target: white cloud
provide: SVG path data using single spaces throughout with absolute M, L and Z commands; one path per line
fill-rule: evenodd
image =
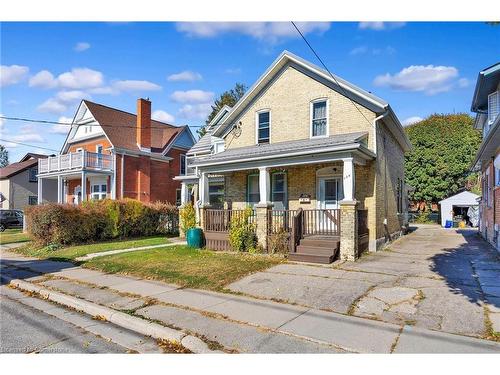
M 87 42 L 79 42 L 75 45 L 74 50 L 78 52 L 82 52 L 90 48 L 91 45 Z
M 38 132 L 39 129 L 32 125 L 25 125 L 19 128 L 19 133 L 15 135 L 10 135 L 9 140 L 16 142 L 27 143 L 25 142 L 36 143 L 42 143 L 46 141 Z M 6 147 L 13 148 L 21 146 L 15 143 L 7 142 L 5 144 Z
M 388 73 L 376 77 L 374 81 L 374 85 L 379 86 L 387 86 L 393 89 L 401 91 L 411 91 L 424 92 L 429 95 L 437 94 L 438 93 L 448 91 L 453 87 L 455 78 L 458 76 L 458 71 L 455 67 L 449 66 L 438 66 L 430 65 L 424 66 L 420 65 L 416 66 L 412 65 L 403 69 L 399 72 L 393 75 Z
M 211 112 L 212 108 L 210 103 L 203 103 L 199 104 L 186 104 L 180 108 L 179 113 L 181 117 L 186 119 L 193 120 L 205 120 L 210 112 Z
M 6 122 L 6 120 L 2 118 L 1 117 L 5 116 L 2 114 L 0 114 L 0 135 L 2 135 L 4 131 L 4 126 Z
M 391 55 L 395 53 L 396 52 L 395 48 L 391 47 L 392 46 L 387 46 L 383 48 L 369 48 L 366 46 L 360 46 L 355 48 L 354 48 L 348 53 L 353 56 L 365 54 L 369 53 L 373 55 L 380 55 L 384 54 Z
M 72 90 L 68 91 L 61 91 L 56 94 L 56 98 L 59 102 L 66 103 L 71 103 L 78 102 L 83 99 L 89 99 L 90 97 L 91 96 L 87 93 L 79 90 Z
M 69 131 L 72 128 L 68 125 L 58 124 L 54 124 L 49 132 L 55 134 L 61 134 L 66 135 Z M 62 116 L 60 116 L 57 122 L 61 123 L 70 124 L 72 123 L 73 119 L 68 117 Z
M 89 93 L 92 94 L 104 95 L 111 94 L 119 94 L 118 90 L 114 89 L 113 87 L 107 86 L 103 86 L 103 87 L 92 88 L 85 90 Z
M 228 74 L 237 74 L 241 73 L 242 69 L 240 68 L 229 68 L 224 71 Z
M 67 110 L 67 106 L 56 99 L 54 98 L 49 98 L 44 102 L 37 107 L 37 110 L 41 112 L 45 112 L 49 113 L 58 114 L 65 112 Z
M 214 93 L 212 92 L 200 90 L 189 90 L 187 91 L 176 91 L 169 97 L 174 101 L 180 103 L 205 103 L 213 101 Z
M 170 123 L 174 123 L 175 120 L 174 116 L 162 110 L 156 110 L 151 114 L 152 119 L 163 122 Z
M 6 65 L 0 65 L 0 87 L 16 84 L 24 80 L 27 76 L 29 69 L 27 66 L 13 65 L 8 66 Z
M 403 27 L 407 24 L 404 22 L 383 22 L 379 21 L 377 22 L 360 22 L 358 25 L 359 29 L 366 29 L 379 31 L 383 30 L 387 30 L 399 28 Z
M 99 87 L 103 85 L 103 75 L 101 72 L 97 71 L 87 68 L 73 68 L 70 72 L 66 72 L 59 75 L 57 79 L 59 87 L 63 88 L 76 89 L 92 88 Z
M 402 125 L 405 126 L 406 126 L 419 122 L 423 120 L 423 118 L 418 116 L 412 116 L 402 121 Z
M 201 74 L 196 72 L 186 70 L 179 73 L 173 74 L 168 76 L 167 79 L 168 81 L 177 82 L 183 82 L 181 81 L 187 82 L 191 82 L 201 80 L 202 78 Z
M 458 81 L 458 86 L 461 88 L 465 88 L 470 86 L 471 82 L 471 81 L 466 78 L 460 78 Z
M 113 82 L 112 87 L 119 91 L 156 91 L 161 90 L 162 87 L 154 83 L 148 81 L 142 80 L 121 80 Z
M 176 25 L 178 31 L 185 33 L 189 36 L 209 38 L 218 36 L 222 34 L 231 33 L 238 33 L 252 37 L 256 39 L 271 42 L 277 42 L 282 39 L 293 38 L 300 38 L 300 36 L 290 22 L 181 22 Z M 314 32 L 323 33 L 330 28 L 330 22 L 297 22 L 296 24 L 303 34 Z
M 57 86 L 57 81 L 54 77 L 54 76 L 51 72 L 46 70 L 42 70 L 33 76 L 29 79 L 29 86 L 31 87 L 35 87 L 47 89 Z

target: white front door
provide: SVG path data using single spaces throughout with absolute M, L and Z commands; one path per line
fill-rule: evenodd
M 318 209 L 339 209 L 339 201 L 343 199 L 343 192 L 341 179 L 338 177 L 322 177 L 318 179 Z M 319 231 L 329 231 L 334 230 L 338 227 L 335 221 L 336 215 L 326 212 L 319 212 L 317 217 L 318 217 L 317 223 Z
M 323 209 L 335 209 L 339 208 L 338 202 L 343 199 L 342 185 L 341 181 L 339 177 L 322 177 L 318 179 L 318 208 Z

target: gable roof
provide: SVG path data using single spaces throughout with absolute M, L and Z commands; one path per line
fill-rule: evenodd
M 33 158 L 25 161 L 24 161 L 13 163 L 3 168 L 0 168 L 0 179 L 3 179 L 11 177 L 21 172 L 38 164 L 38 158 Z
M 41 154 L 29 152 L 22 158 L 21 158 L 19 162 L 23 162 L 32 159 L 34 159 L 45 158 L 49 156 L 45 154 Z
M 102 125 L 102 129 L 114 147 L 135 151 L 141 151 L 137 144 L 136 137 L 137 115 L 86 100 L 82 100 L 92 114 L 97 122 Z M 182 132 L 185 127 L 177 127 L 170 124 L 151 119 L 151 147 L 153 152 L 160 152 L 165 149 L 178 133 Z
M 487 111 L 488 105 L 488 95 L 496 90 L 497 86 L 500 81 L 500 62 L 489 67 L 484 69 L 478 74 L 478 78 L 476 84 L 472 102 L 471 107 L 471 112 L 483 113 Z
M 477 199 L 480 198 L 479 195 L 473 193 L 469 191 L 463 191 L 459 193 L 449 197 L 438 202 L 441 204 L 445 202 L 451 202 L 457 204 L 464 204 L 477 205 L 478 203 Z
M 389 128 L 405 151 L 411 150 L 411 144 L 399 120 L 388 103 L 382 99 L 375 95 L 335 75 L 331 75 L 327 71 L 292 53 L 285 50 L 278 57 L 258 79 L 239 101 L 235 104 L 218 125 L 214 127 L 213 136 L 224 136 L 247 106 L 253 101 L 265 87 L 271 83 L 274 77 L 287 67 L 291 66 L 301 72 L 308 75 L 357 103 L 371 110 L 377 114 L 382 114 L 386 112 L 390 115 L 386 118 L 391 121 Z

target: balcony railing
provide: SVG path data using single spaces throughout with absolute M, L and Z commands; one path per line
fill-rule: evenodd
M 74 170 L 90 169 L 95 170 L 113 170 L 113 156 L 109 154 L 105 154 L 82 151 L 53 156 L 43 159 L 39 159 L 38 174 L 44 174 L 56 172 L 62 172 Z

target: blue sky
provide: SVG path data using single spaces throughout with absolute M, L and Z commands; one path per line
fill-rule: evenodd
M 289 23 L 1 23 L 1 87 L 0 112 L 3 116 L 66 121 L 73 117 L 80 98 L 87 98 L 100 103 L 135 113 L 135 102 L 138 97 L 150 97 L 156 117 L 177 124 L 202 125 L 214 97 L 239 82 L 251 85 L 283 49 L 287 49 L 318 65 L 313 55 Z M 433 113 L 468 112 L 476 78 L 480 70 L 500 60 L 500 28 L 483 23 L 365 23 L 335 22 L 331 23 L 299 23 L 301 29 L 332 72 L 374 93 L 389 102 L 402 122 L 412 118 L 423 118 Z M 42 151 L 40 147 L 60 149 L 67 127 L 7 121 L 1 123 L 1 138 L 31 144 L 36 148 L 8 144 L 11 161 L 15 161 L 28 151 Z

